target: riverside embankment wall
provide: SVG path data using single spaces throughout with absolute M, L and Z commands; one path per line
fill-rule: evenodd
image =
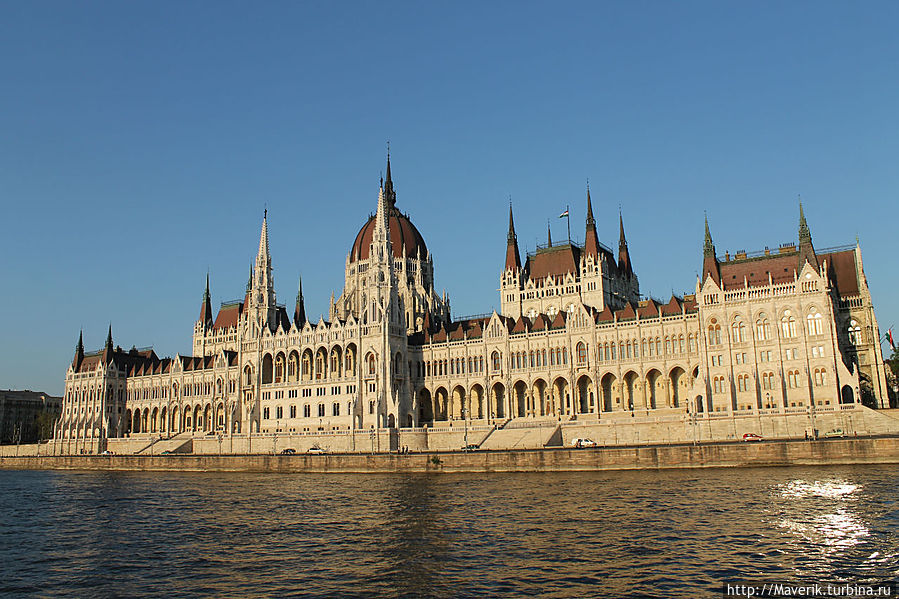
M 853 438 L 815 441 L 799 441 L 694 445 L 619 447 L 588 449 L 563 449 L 395 454 L 261 455 L 183 455 L 149 456 L 145 455 L 0 457 L 0 469 L 27 469 L 165 471 L 231 471 L 297 473 L 496 472 L 544 472 L 728 467 L 869 464 L 899 463 L 899 438 Z

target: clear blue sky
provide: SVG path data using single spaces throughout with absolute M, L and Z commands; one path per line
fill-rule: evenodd
M 761 249 L 797 238 L 797 195 L 801 194 L 817 248 L 851 244 L 859 237 L 881 328 L 899 323 L 894 257 L 899 176 L 899 2 L 690 3 L 648 2 L 583 3 L 6 2 L 0 20 L 0 200 L 3 206 L 0 386 L 61 392 L 80 327 L 88 350 L 101 348 L 111 321 L 116 344 L 154 347 L 159 355 L 187 354 L 208 268 L 214 303 L 241 297 L 257 244 L 263 207 L 268 205 L 277 299 L 291 306 L 302 273 L 308 313 L 315 318 L 342 288 L 345 257 L 359 228 L 375 205 L 389 139 L 399 207 L 409 213 L 434 255 L 438 289 L 447 288 L 456 316 L 497 308 L 510 194 L 522 251 L 545 239 L 547 218 L 557 239 L 566 235 L 559 213 L 570 204 L 573 237 L 583 238 L 585 182 L 589 177 L 601 241 L 617 248 L 617 212 L 623 210 L 631 254 L 644 293 L 662 298 L 693 289 L 701 261 L 703 211 L 707 211 L 718 250 Z

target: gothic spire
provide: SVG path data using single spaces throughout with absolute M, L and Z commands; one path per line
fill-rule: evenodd
M 260 236 L 260 242 L 254 269 L 251 275 L 252 282 L 251 289 L 251 296 L 257 304 L 267 309 L 272 309 L 276 305 L 272 271 L 272 264 L 269 246 L 269 239 L 267 221 L 267 208 L 264 213 Z
M 633 274 L 633 270 L 629 255 L 623 222 L 623 218 L 620 208 L 619 211 L 619 219 L 620 231 L 619 248 L 618 265 L 619 271 L 629 274 Z
M 805 262 L 808 262 L 817 269 L 819 265 L 815 251 L 813 246 L 811 234 L 805 217 L 801 199 L 799 201 L 799 268 L 801 269 Z
M 267 223 L 267 209 L 265 209 L 263 221 L 260 236 L 259 248 L 257 256 L 257 265 L 261 264 L 270 263 L 271 258 L 270 258 L 268 234 Z
M 598 256 L 599 243 L 595 225 L 589 186 L 588 183 L 587 190 L 587 214 L 586 223 L 585 246 L 585 255 L 589 255 Z
M 103 352 L 103 360 L 106 364 L 112 362 L 113 358 L 113 343 L 111 329 L 111 323 L 110 323 L 107 337 L 105 345 Z
M 201 308 L 200 321 L 204 323 L 204 326 L 208 326 L 212 324 L 213 318 L 212 313 L 210 293 L 209 282 L 209 273 L 207 273 L 206 280 L 206 285 L 203 297 L 203 300 Z
M 704 257 L 715 256 L 715 247 L 711 236 L 708 222 L 707 215 L 705 215 L 705 233 L 703 250 L 704 254 Z
M 84 356 L 83 334 L 83 330 L 80 330 L 79 335 L 78 342 L 76 346 L 76 350 L 72 365 L 73 369 L 77 370 L 83 360 Z
M 549 220 L 547 220 L 547 247 L 552 247 L 551 228 Z
M 506 270 L 510 269 L 517 272 L 521 267 L 520 256 L 517 241 L 517 237 L 514 228 L 513 215 L 511 202 L 510 200 L 509 213 L 509 227 L 507 237 L 507 249 L 505 266 Z
M 301 327 L 307 320 L 305 311 L 302 287 L 302 279 L 300 276 L 299 280 L 294 317 L 294 323 L 297 327 Z
M 387 157 L 386 178 L 383 184 L 385 197 L 389 208 L 393 208 L 396 201 L 396 195 L 392 180 L 390 160 L 390 156 L 389 143 L 388 144 Z
M 703 271 L 702 282 L 710 276 L 714 281 L 720 285 L 721 281 L 719 264 L 717 260 L 715 247 L 712 240 L 709 227 L 707 215 L 705 217 L 705 235 L 703 249 Z

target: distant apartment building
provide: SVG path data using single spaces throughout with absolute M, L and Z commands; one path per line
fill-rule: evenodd
M 0 390 L 0 444 L 32 443 L 42 439 L 48 439 L 52 436 L 54 424 L 57 420 L 61 412 L 62 398 L 35 391 L 25 390 Z

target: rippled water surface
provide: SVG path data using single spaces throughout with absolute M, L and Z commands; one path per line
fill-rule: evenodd
M 213 473 L 99 473 L 0 471 L 0 594 L 15 596 L 130 597 L 260 597 L 283 596 L 336 597 L 465 597 L 480 596 L 613 597 L 634 595 L 676 597 L 720 595 L 722 581 L 851 581 L 895 579 L 899 570 L 895 467 L 860 467 L 535 474 L 383 475 L 296 475 Z

